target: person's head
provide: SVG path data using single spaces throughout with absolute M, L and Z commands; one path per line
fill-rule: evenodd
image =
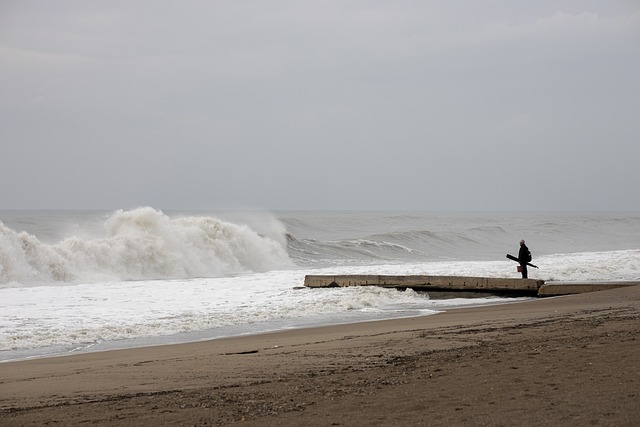
M 521 246 L 525 245 L 525 240 L 520 240 L 520 244 Z

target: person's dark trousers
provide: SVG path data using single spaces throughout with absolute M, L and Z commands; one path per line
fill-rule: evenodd
M 522 277 L 523 279 L 528 278 L 527 265 L 525 264 L 521 264 L 522 268 Z

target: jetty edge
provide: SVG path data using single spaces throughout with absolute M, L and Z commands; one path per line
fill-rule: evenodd
M 640 281 L 578 281 L 574 282 L 548 281 L 538 290 L 538 295 L 542 297 L 549 296 L 558 296 L 600 291 L 618 288 L 628 286 L 640 286 Z
M 315 288 L 323 288 L 361 286 L 375 286 L 387 288 L 395 288 L 400 290 L 411 289 L 418 291 L 449 292 L 482 292 L 528 296 L 557 296 L 598 291 L 628 286 L 635 286 L 640 285 L 640 281 L 573 282 L 567 282 L 553 281 L 546 284 L 544 280 L 532 279 L 455 276 L 405 275 L 305 275 L 304 287 Z

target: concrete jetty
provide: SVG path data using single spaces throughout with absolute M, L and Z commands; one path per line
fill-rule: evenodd
M 472 291 L 519 294 L 524 295 L 537 295 L 539 288 L 544 284 L 543 280 L 455 276 L 440 276 L 418 275 L 397 276 L 385 275 L 306 275 L 304 286 L 314 288 L 361 286 L 377 286 L 389 288 L 410 289 L 425 291 Z
M 624 286 L 633 286 L 640 285 L 640 281 L 575 282 L 561 282 L 557 281 L 549 282 L 533 279 L 448 276 L 410 275 L 403 276 L 381 275 L 306 275 L 304 287 L 317 288 L 344 287 L 355 286 L 376 286 L 388 288 L 411 289 L 418 291 L 447 292 L 475 292 L 519 295 L 524 296 L 557 296 L 598 291 L 617 288 Z
M 543 284 L 538 291 L 538 296 L 557 296 L 574 294 L 599 291 L 618 288 L 628 286 L 635 286 L 640 285 L 640 281 L 596 281 L 574 282 L 570 282 L 550 281 Z

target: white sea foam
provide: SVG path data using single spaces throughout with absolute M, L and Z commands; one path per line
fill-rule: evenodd
M 245 325 L 251 331 L 278 322 L 282 326 L 308 323 L 307 319 L 314 318 L 321 323 L 332 323 L 376 317 L 427 314 L 457 306 L 498 302 L 499 299 L 452 300 L 444 301 L 430 300 L 427 295 L 410 291 L 404 292 L 373 287 L 326 289 L 295 289 L 303 284 L 305 274 L 415 274 L 517 277 L 514 263 L 506 259 L 502 261 L 435 262 L 351 267 L 336 267 L 313 270 L 279 270 L 263 273 L 245 274 L 232 277 L 179 280 L 131 281 L 94 284 L 18 287 L 0 289 L 0 353 L 44 347 L 74 348 L 109 341 L 176 334 L 210 330 L 210 336 L 216 336 L 215 329 Z M 591 253 L 561 254 L 539 258 L 540 270 L 531 269 L 530 277 L 548 280 L 636 280 L 640 278 L 640 250 Z
M 64 285 L 40 287 L 7 288 L 2 290 L 0 350 L 18 350 L 39 347 L 66 346 L 74 347 L 98 342 L 172 334 L 286 319 L 292 321 L 309 316 L 335 315 L 340 313 L 364 310 L 382 310 L 391 304 L 402 306 L 406 310 L 417 302 L 425 302 L 428 298 L 411 293 L 401 293 L 381 288 L 338 289 L 316 292 L 310 289 L 295 290 L 304 280 L 303 272 L 285 271 L 226 278 L 152 281 L 117 282 L 100 285 Z
M 131 211 L 118 211 L 109 218 L 104 225 L 102 235 L 89 237 L 75 235 L 53 244 L 43 243 L 35 236 L 24 231 L 17 232 L 0 223 L 0 285 L 15 282 L 22 284 L 56 282 L 95 282 L 119 279 L 131 280 L 212 277 L 251 271 L 255 272 L 266 271 L 291 265 L 286 248 L 274 238 L 261 235 L 245 225 L 239 225 L 219 220 L 212 217 L 182 217 L 172 218 L 152 208 L 141 208 Z

